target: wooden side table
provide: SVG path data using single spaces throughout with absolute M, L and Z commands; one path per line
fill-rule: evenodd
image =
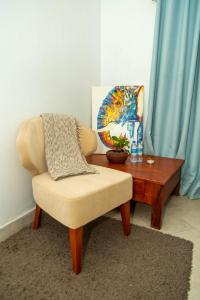
M 160 229 L 161 225 L 162 209 L 166 201 L 172 193 L 178 195 L 179 193 L 180 180 L 181 168 L 185 160 L 154 156 L 155 163 L 152 165 L 147 164 L 146 159 L 147 161 L 148 156 L 143 155 L 143 162 L 139 163 L 131 163 L 129 157 L 124 164 L 112 164 L 107 161 L 106 155 L 102 154 L 94 154 L 86 158 L 87 162 L 91 164 L 98 165 L 130 173 L 133 178 L 133 200 L 137 202 L 141 202 L 152 206 L 151 223 L 151 227 L 158 229 Z

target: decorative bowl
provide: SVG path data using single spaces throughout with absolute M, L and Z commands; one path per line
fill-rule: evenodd
M 109 162 L 116 164 L 120 164 L 125 162 L 129 155 L 129 153 L 124 151 L 120 151 L 110 150 L 106 152 L 106 155 Z

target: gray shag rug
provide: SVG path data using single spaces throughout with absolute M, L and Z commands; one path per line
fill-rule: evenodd
M 120 221 L 103 217 L 85 226 L 82 272 L 78 275 L 73 274 L 71 267 L 71 262 L 67 228 L 57 222 L 48 216 L 44 214 L 41 227 L 34 232 L 29 226 L 0 244 L 0 300 L 10 299 L 36 299 L 44 300 L 48 299 L 63 300 L 95 300 L 102 299 L 111 300 L 115 299 L 124 300 L 143 299 L 182 300 L 187 299 L 191 269 L 193 244 L 188 241 L 149 229 L 133 225 L 131 234 L 128 238 L 123 235 Z

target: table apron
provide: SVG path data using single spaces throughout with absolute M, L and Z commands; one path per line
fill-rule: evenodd
M 163 205 L 169 196 L 176 187 L 178 184 L 180 180 L 180 169 L 175 173 L 174 173 L 172 177 L 169 179 L 165 185 L 161 185 L 156 183 L 151 182 L 133 178 L 133 200 L 151 205 L 152 205 L 160 199 Z

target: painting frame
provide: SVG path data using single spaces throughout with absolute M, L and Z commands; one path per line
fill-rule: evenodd
M 129 150 L 133 147 L 137 148 L 139 152 L 143 151 L 143 120 L 144 98 L 144 85 L 114 85 L 112 86 L 94 86 L 92 89 L 92 128 L 96 133 L 98 145 L 96 153 L 101 154 L 105 154 L 109 150 L 114 149 L 114 146 L 112 136 L 126 136 L 129 141 Z

